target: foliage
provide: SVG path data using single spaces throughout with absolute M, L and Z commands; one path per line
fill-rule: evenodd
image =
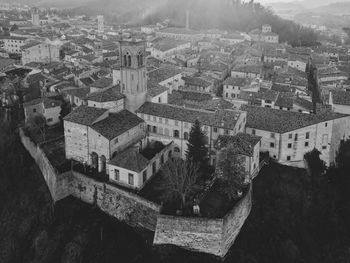
M 230 200 L 237 198 L 239 192 L 241 192 L 244 186 L 244 182 L 247 175 L 245 169 L 243 165 L 244 160 L 237 155 L 233 146 L 229 145 L 228 147 L 224 149 L 220 152 L 219 157 L 216 168 L 216 172 L 219 177 L 221 188 L 223 193 L 225 193 Z
M 40 133 L 43 139 L 44 142 L 46 138 L 46 118 L 41 114 L 36 114 L 27 120 L 26 127 L 30 132 L 35 134 Z
M 163 191 L 163 200 L 166 202 L 174 202 L 180 205 L 181 209 L 185 209 L 189 203 L 190 199 L 193 194 L 197 190 L 196 184 L 198 177 L 198 173 L 199 169 L 197 165 L 193 162 L 185 161 L 179 158 L 171 159 L 162 167 L 162 174 L 164 178 L 163 183 L 161 187 Z
M 206 146 L 206 137 L 202 130 L 201 131 L 201 126 L 200 121 L 196 120 L 190 131 L 189 138 L 187 145 L 188 148 L 186 152 L 186 159 L 188 162 L 192 162 L 195 164 L 199 165 L 200 168 L 205 169 L 208 165 L 208 150 Z
M 60 119 L 62 123 L 63 119 L 63 118 L 69 114 L 71 110 L 71 106 L 70 106 L 69 102 L 65 101 L 61 104 Z

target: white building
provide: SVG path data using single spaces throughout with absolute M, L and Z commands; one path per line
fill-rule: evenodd
M 22 64 L 25 65 L 31 62 L 36 62 L 49 63 L 57 61 L 60 61 L 60 44 L 58 43 L 52 43 L 49 41 L 42 42 L 36 41 L 32 41 L 28 43 L 27 43 L 21 47 L 22 53 Z

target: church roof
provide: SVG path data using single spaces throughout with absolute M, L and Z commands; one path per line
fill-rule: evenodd
M 92 125 L 93 122 L 103 114 L 106 112 L 106 109 L 102 109 L 98 108 L 90 107 L 83 105 L 77 108 L 65 117 L 64 116 L 64 121 L 67 121 L 87 126 Z
M 136 115 L 132 113 L 127 110 L 123 110 L 117 113 L 109 113 L 108 117 L 89 126 L 98 133 L 99 133 L 103 136 L 110 140 L 111 140 L 126 132 L 131 129 L 144 122 L 143 120 Z

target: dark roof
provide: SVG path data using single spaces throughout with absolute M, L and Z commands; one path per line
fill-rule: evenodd
M 292 108 L 294 103 L 294 97 L 287 93 L 288 94 L 279 94 L 279 95 L 275 103 L 275 106 L 288 108 Z
M 313 110 L 313 104 L 312 102 L 305 99 L 304 98 L 296 97 L 294 101 L 294 104 L 298 105 L 302 107 L 311 111 Z
M 105 102 L 121 100 L 122 99 L 126 97 L 124 95 L 120 93 L 120 87 L 118 84 L 117 86 L 110 88 L 106 90 L 95 92 L 87 95 L 87 100 L 98 102 Z
M 189 85 L 193 85 L 203 87 L 207 87 L 211 85 L 212 83 L 208 81 L 203 78 L 199 77 L 195 77 L 189 76 L 188 77 L 184 77 L 182 78 L 185 82 L 185 84 Z
M 154 97 L 163 93 L 167 91 L 168 90 L 167 88 L 160 85 L 156 83 L 152 82 L 149 81 L 147 84 L 148 88 L 147 86 L 147 95 L 150 95 L 148 96 Z
M 191 109 L 182 107 L 165 104 L 160 104 L 156 103 L 146 102 L 137 110 L 137 114 L 138 113 L 146 114 L 160 117 L 193 123 L 198 119 L 202 124 L 210 126 L 219 127 L 227 129 L 233 130 L 239 117 L 242 113 L 241 111 L 227 110 L 222 110 L 214 112 L 208 111 Z
M 4 58 L 0 58 L 0 70 L 7 68 L 7 67 L 12 65 L 15 64 L 15 60 L 11 59 Z
M 179 74 L 184 70 L 182 70 L 178 67 L 170 65 L 164 65 L 158 69 L 151 72 L 148 75 L 151 80 L 158 83 L 164 81 L 177 75 Z
M 254 153 L 254 149 L 255 145 L 259 143 L 261 141 L 261 137 L 249 134 L 243 133 L 239 133 L 234 136 L 222 135 L 219 136 L 217 141 L 216 142 L 215 147 L 216 149 L 220 149 L 224 148 L 228 146 L 228 144 L 232 146 L 236 154 L 239 154 L 247 156 L 253 157 Z
M 56 100 L 45 98 L 38 98 L 31 101 L 27 102 L 22 105 L 25 107 L 32 106 L 43 103 L 44 107 L 44 108 L 49 109 L 47 108 L 52 108 L 61 106 L 62 102 L 58 100 Z
M 67 121 L 83 125 L 87 125 L 88 126 L 92 125 L 95 120 L 106 112 L 108 110 L 98 108 L 90 107 L 83 105 L 84 106 L 80 106 L 73 111 L 64 118 L 65 121 Z
M 240 110 L 247 111 L 247 122 L 246 126 L 250 128 L 262 130 L 279 133 L 284 133 L 292 131 L 312 125 L 319 123 L 328 121 L 348 116 L 348 115 L 336 113 L 329 111 L 325 111 L 321 113 L 315 114 L 307 114 L 296 112 L 287 111 L 279 110 L 268 108 L 243 105 Z
M 120 135 L 133 128 L 141 123 L 145 122 L 136 115 L 126 110 L 123 110 L 117 113 L 109 113 L 108 117 L 91 125 L 91 129 L 92 128 L 103 136 L 110 140 L 115 138 Z
M 24 50 L 38 45 L 42 43 L 38 41 L 32 41 L 22 46 L 21 47 L 22 50 Z
M 72 96 L 77 97 L 81 99 L 84 99 L 89 92 L 90 94 L 90 88 L 68 88 L 63 90 L 62 89 L 62 93 L 64 93 Z
M 129 148 L 119 153 L 108 163 L 131 171 L 138 172 L 140 172 L 146 168 L 149 162 L 150 161 L 146 158 L 141 154 L 140 154 L 138 150 L 134 148 Z
M 103 77 L 99 79 L 92 84 L 91 83 L 91 87 L 102 88 L 106 88 L 110 86 L 111 84 L 112 86 L 113 80 L 110 78 Z
M 242 78 L 238 78 L 228 77 L 223 83 L 223 85 L 227 85 L 236 86 L 242 87 L 246 85 L 248 81 L 246 80 L 248 79 Z
M 348 91 L 334 91 L 333 93 L 332 91 L 333 98 L 333 102 L 334 104 L 345 105 L 349 105 L 350 107 L 350 92 Z

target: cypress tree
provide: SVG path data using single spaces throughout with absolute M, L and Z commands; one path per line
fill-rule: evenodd
M 188 142 L 187 145 L 188 148 L 186 153 L 186 157 L 187 161 L 189 161 L 199 165 L 202 169 L 203 168 L 207 167 L 208 163 L 208 150 L 206 146 L 206 137 L 204 133 L 202 132 L 200 123 L 197 119 L 191 129 Z

